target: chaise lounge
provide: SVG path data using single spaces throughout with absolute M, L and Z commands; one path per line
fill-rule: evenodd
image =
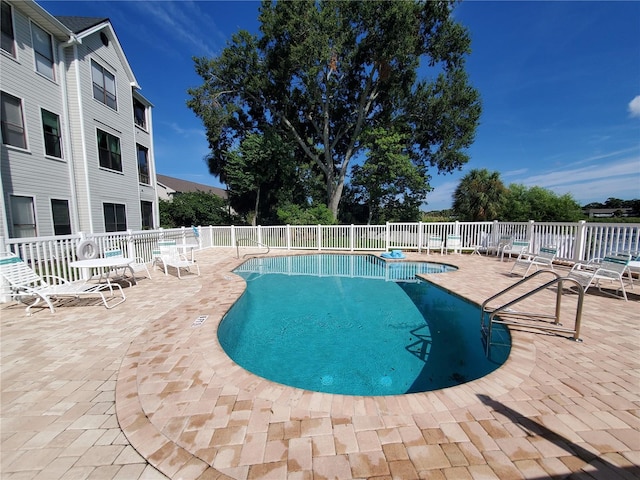
M 632 255 L 619 253 L 606 256 L 602 259 L 593 259 L 586 263 L 576 263 L 569 272 L 568 277 L 574 279 L 584 288 L 585 294 L 589 288 L 593 286 L 597 287 L 600 292 L 617 298 L 624 298 L 627 302 L 628 300 L 624 285 L 623 277 Z M 604 281 L 619 283 L 620 287 L 616 291 L 622 291 L 622 297 L 618 295 L 603 291 L 600 284 Z
M 84 281 L 78 282 L 70 282 L 63 278 L 56 276 L 40 276 L 19 257 L 10 252 L 0 254 L 0 277 L 9 284 L 9 295 L 18 301 L 27 305 L 26 311 L 27 315 L 31 315 L 31 308 L 43 302 L 49 308 L 51 312 L 55 313 L 54 304 L 62 298 L 67 297 L 76 298 L 86 295 L 98 295 L 106 308 L 110 309 L 123 302 L 126 298 L 119 284 L 89 284 Z M 102 291 L 106 289 L 112 291 L 113 287 L 119 289 L 121 297 L 116 299 L 115 303 L 110 304 Z

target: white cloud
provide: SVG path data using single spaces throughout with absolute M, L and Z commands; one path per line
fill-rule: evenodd
M 532 176 L 523 180 L 524 184 L 530 186 L 540 186 L 546 188 L 565 185 L 575 185 L 596 180 L 619 177 L 621 179 L 633 179 L 637 182 L 640 177 L 640 158 L 636 157 L 630 157 L 616 161 L 610 161 L 606 164 L 592 165 L 579 168 L 573 168 L 555 171 Z
M 160 27 L 161 31 L 174 40 L 178 40 L 188 47 L 193 52 L 189 55 L 200 55 L 213 56 L 216 49 L 212 44 L 211 36 L 221 37 L 219 29 L 208 15 L 200 9 L 196 2 L 133 2 L 138 8 L 143 9 L 147 17 L 154 20 Z M 206 27 L 202 26 L 203 21 L 208 22 Z
M 521 168 L 521 169 L 509 171 L 502 173 L 502 177 L 509 177 L 518 176 L 526 173 L 529 169 L 527 168 Z
M 640 94 L 633 99 L 629 102 L 628 107 L 629 112 L 631 117 L 640 117 Z
M 429 192 L 426 199 L 427 205 L 426 210 L 441 210 L 451 207 L 453 194 L 459 183 L 459 181 L 449 181 L 436 186 L 433 191 Z

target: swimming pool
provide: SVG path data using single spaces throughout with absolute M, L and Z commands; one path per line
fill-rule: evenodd
M 250 259 L 234 271 L 247 280 L 247 289 L 223 319 L 218 328 L 218 338 L 224 350 L 240 366 L 260 376 L 276 382 L 308 390 L 351 395 L 394 395 L 440 389 L 464 383 L 484 376 L 504 363 L 510 351 L 508 331 L 504 328 L 498 333 L 506 345 L 491 348 L 491 359 L 486 357 L 479 324 L 479 307 L 415 277 L 417 273 L 443 273 L 455 268 L 446 265 L 420 262 L 386 262 L 372 255 L 321 254 Z

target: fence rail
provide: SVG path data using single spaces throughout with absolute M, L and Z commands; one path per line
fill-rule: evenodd
M 571 262 L 584 261 L 613 252 L 640 253 L 640 224 L 592 223 L 583 222 L 574 223 L 552 222 L 548 223 L 528 222 L 494 222 L 389 223 L 382 225 L 226 226 L 199 226 L 196 233 L 192 227 L 93 234 L 84 233 L 62 236 L 0 239 L 0 251 L 13 251 L 44 275 L 58 275 L 72 281 L 78 280 L 83 273 L 68 266 L 69 262 L 76 260 L 78 246 L 85 240 L 94 240 L 101 252 L 118 247 L 129 257 L 139 257 L 149 263 L 152 259 L 152 253 L 159 240 L 174 240 L 178 243 L 198 243 L 201 249 L 223 247 L 230 247 L 248 250 L 257 244 L 268 246 L 271 250 L 360 251 L 385 251 L 396 249 L 423 251 L 430 236 L 438 236 L 446 240 L 447 235 L 461 236 L 463 252 L 486 248 L 496 244 L 501 236 L 510 235 L 513 239 L 530 241 L 530 252 L 537 253 L 542 246 L 555 245 L 558 249 L 558 259 Z

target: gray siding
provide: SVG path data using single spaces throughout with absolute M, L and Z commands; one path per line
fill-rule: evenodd
M 63 98 L 60 80 L 60 62 L 55 66 L 55 82 L 36 72 L 31 37 L 30 20 L 14 7 L 14 33 L 16 38 L 17 54 L 16 59 L 4 54 L 0 55 L 0 65 L 2 72 L 0 83 L 1 90 L 22 100 L 23 118 L 27 140 L 27 149 L 22 149 L 2 144 L 1 167 L 3 187 L 9 227 L 11 229 L 10 197 L 14 195 L 34 197 L 37 235 L 54 235 L 50 198 L 68 199 L 72 197 L 69 176 L 69 146 L 62 141 L 63 159 L 58 159 L 45 156 L 44 137 L 41 115 L 41 109 L 45 109 L 59 116 L 62 131 L 65 128 Z M 54 38 L 54 59 L 57 60 L 57 42 Z
M 19 10 L 30 11 L 32 2 L 15 2 L 8 0 L 13 5 L 14 27 L 17 49 L 17 59 L 0 53 L 0 89 L 22 100 L 28 148 L 23 149 L 2 145 L 0 168 L 5 206 L 5 217 L 9 215 L 11 195 L 30 196 L 34 198 L 37 235 L 54 235 L 51 207 L 51 199 L 69 200 L 73 231 L 105 232 L 103 212 L 104 203 L 126 204 L 128 229 L 139 230 L 142 224 L 140 205 L 141 200 L 152 202 L 157 213 L 157 204 L 150 107 L 148 111 L 146 130 L 135 126 L 133 115 L 132 77 L 124 54 L 110 26 L 106 26 L 103 30 L 111 40 L 107 46 L 103 45 L 98 32 L 83 36 L 81 43 L 72 46 L 62 45 L 54 37 L 55 77 L 53 81 L 36 72 L 31 37 L 30 18 Z M 92 74 L 91 63 L 92 59 L 113 74 L 116 80 L 117 110 L 112 109 L 93 97 Z M 61 124 L 63 159 L 46 157 L 41 116 L 41 108 L 58 115 Z M 122 158 L 122 172 L 100 167 L 97 140 L 98 128 L 119 138 Z M 136 143 L 146 147 L 149 153 L 150 185 L 139 184 Z M 60 39 L 70 35 L 59 23 L 49 23 Z M 0 235 L 7 235 L 0 225 Z M 46 25 L 38 25 L 46 31 Z

